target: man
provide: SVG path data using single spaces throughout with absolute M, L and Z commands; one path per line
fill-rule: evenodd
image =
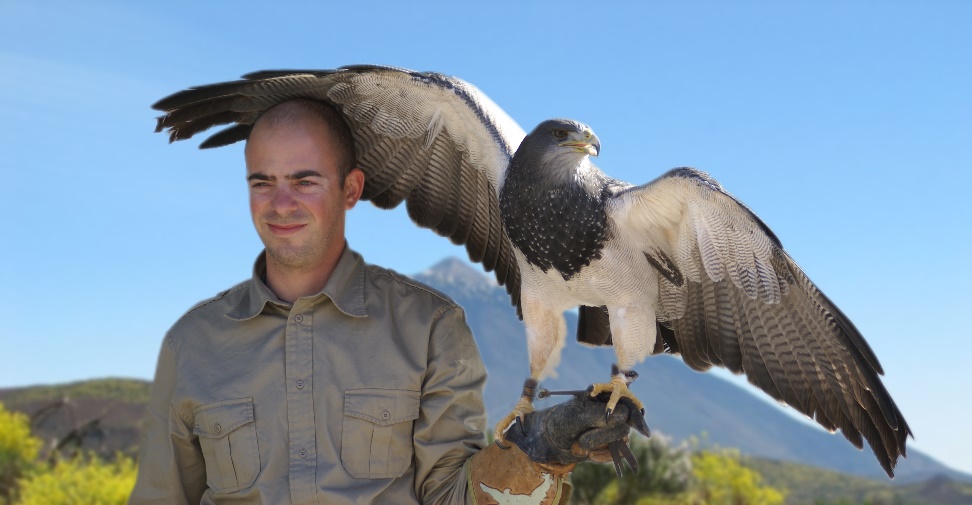
M 345 244 L 345 213 L 357 203 L 364 185 L 364 174 L 354 166 L 354 141 L 341 116 L 328 105 L 304 99 L 288 101 L 267 111 L 254 125 L 245 149 L 252 221 L 266 249 L 256 261 L 252 278 L 194 307 L 169 330 L 162 347 L 147 416 L 137 483 L 129 503 L 492 503 L 512 497 L 534 503 L 558 503 L 570 494 L 566 477 L 575 462 L 605 451 L 593 449 L 627 435 L 625 409 L 605 420 L 603 403 L 580 399 L 528 416 L 511 431 L 510 444 L 485 446 L 485 414 L 482 397 L 486 373 L 461 308 L 442 294 L 390 271 L 367 264 Z

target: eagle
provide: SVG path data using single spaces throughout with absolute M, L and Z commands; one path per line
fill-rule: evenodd
M 385 210 L 404 203 L 412 221 L 466 248 L 471 261 L 482 264 L 507 291 L 525 325 L 530 374 L 514 410 L 495 429 L 500 438 L 514 418 L 532 410 L 533 392 L 540 380 L 554 372 L 566 339 L 565 310 L 578 309 L 577 341 L 594 346 L 612 345 L 618 357 L 609 381 L 589 388 L 589 395 L 609 394 L 608 414 L 622 398 L 640 405 L 627 387 L 637 376 L 632 367 L 652 354 L 677 354 L 691 368 L 702 372 L 716 365 L 746 376 L 749 382 L 780 402 L 789 405 L 861 449 L 865 440 L 890 478 L 900 455 L 905 457 L 910 428 L 879 377 L 885 373 L 873 351 L 847 316 L 810 280 L 763 221 L 704 171 L 686 167 L 672 169 L 647 184 L 636 185 L 607 176 L 590 159 L 600 154 L 600 140 L 589 126 L 571 119 L 545 120 L 527 134 L 510 116 L 471 83 L 449 75 L 376 65 L 354 65 L 324 70 L 269 70 L 246 74 L 239 80 L 192 87 L 163 98 L 152 106 L 161 112 L 156 131 L 168 130 L 170 141 L 184 140 L 217 125 L 230 125 L 202 141 L 200 148 L 219 147 L 246 139 L 259 114 L 284 101 L 301 97 L 330 103 L 343 115 L 354 135 L 358 166 L 366 175 L 362 198 Z

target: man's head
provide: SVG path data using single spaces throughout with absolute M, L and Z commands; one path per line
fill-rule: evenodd
M 354 153 L 353 138 L 342 117 L 328 105 L 310 100 L 290 100 L 271 108 L 256 121 L 248 139 L 245 150 L 251 213 L 256 230 L 267 249 L 268 266 L 296 270 L 333 267 L 344 248 L 345 212 L 354 206 L 361 194 L 364 183 L 363 173 L 354 167 Z
M 334 107 L 326 103 L 314 100 L 301 98 L 289 100 L 281 103 L 267 110 L 259 116 L 250 134 L 250 139 L 258 128 L 276 127 L 290 125 L 305 120 L 317 120 L 326 128 L 327 136 L 333 144 L 333 151 L 341 171 L 340 175 L 343 180 L 355 165 L 356 155 L 353 134 L 342 116 Z

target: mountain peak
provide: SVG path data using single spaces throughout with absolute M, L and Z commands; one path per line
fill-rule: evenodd
M 491 282 L 491 278 L 486 276 L 481 270 L 477 269 L 456 257 L 447 257 L 425 270 L 414 276 L 416 279 L 434 286 L 446 285 L 469 288 L 478 290 L 483 289 L 487 290 L 495 287 L 495 282 Z

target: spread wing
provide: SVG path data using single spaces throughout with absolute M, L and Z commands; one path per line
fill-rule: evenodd
M 715 364 L 746 375 L 750 382 L 778 400 L 797 409 L 831 431 L 838 430 L 859 449 L 865 438 L 889 476 L 899 455 L 905 455 L 905 441 L 912 432 L 878 376 L 884 373 L 875 355 L 853 324 L 810 280 L 784 250 L 772 231 L 752 212 L 707 175 L 692 169 L 675 169 L 646 185 L 626 188 L 614 195 L 609 212 L 618 233 L 641 245 L 647 259 L 646 268 L 654 268 L 661 274 L 657 306 L 665 347 L 681 356 L 691 368 L 702 371 Z
M 201 148 L 218 147 L 246 139 L 253 123 L 262 112 L 279 103 L 292 98 L 308 98 L 329 102 L 342 112 L 354 135 L 358 167 L 364 171 L 366 183 L 362 197 L 381 208 L 392 209 L 404 201 L 412 221 L 466 247 L 471 260 L 482 264 L 510 294 L 519 309 L 519 271 L 510 242 L 503 229 L 498 204 L 498 191 L 513 153 L 524 136 L 523 130 L 501 109 L 475 87 L 462 80 L 440 74 L 360 64 L 333 70 L 289 71 L 262 71 L 245 75 L 242 80 L 195 87 L 170 95 L 152 106 L 166 113 L 158 119 L 157 131 L 168 129 L 171 141 L 182 140 L 217 125 L 233 124 L 203 141 Z

